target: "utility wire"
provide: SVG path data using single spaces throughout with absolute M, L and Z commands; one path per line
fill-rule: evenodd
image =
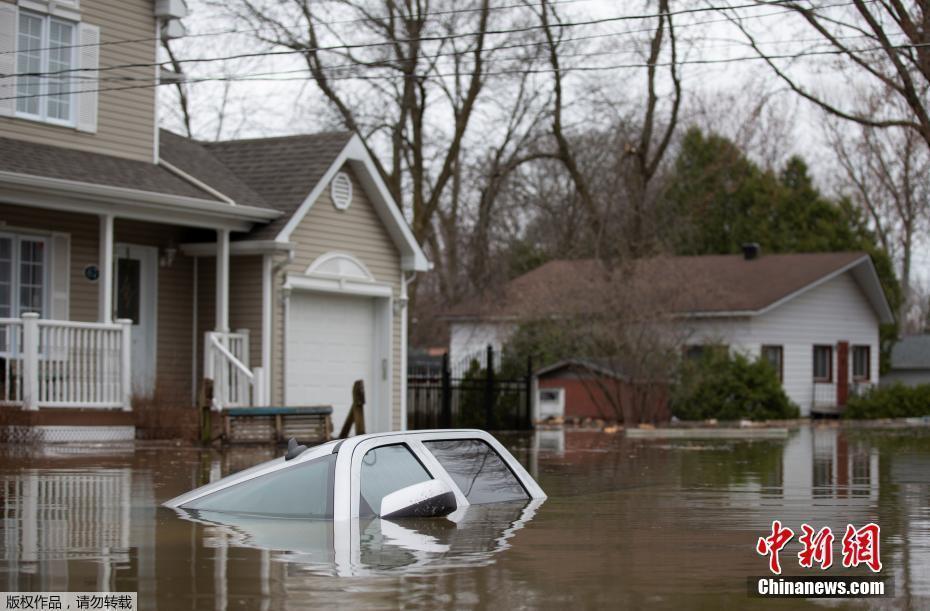
M 292 55 L 318 51 L 347 50 L 386 46 L 411 42 L 433 42 L 473 36 L 518 33 L 545 28 L 544 24 L 513 29 L 495 30 L 438 36 L 421 37 L 415 40 L 401 40 L 332 45 L 275 51 L 261 51 L 206 58 L 190 58 L 177 60 L 178 63 L 206 63 L 239 59 Z M 53 71 L 0 74 L 0 78 L 18 77 L 49 76 L 79 72 L 102 72 L 123 69 L 159 67 L 171 66 L 171 61 L 161 62 L 120 64 L 95 68 L 72 68 Z M 594 25 L 622 20 L 655 18 L 664 13 L 629 16 L 620 16 L 559 24 L 559 27 L 576 27 L 584 25 Z M 670 15 L 712 10 L 729 10 L 759 6 L 754 3 L 727 7 L 701 7 L 666 13 Z M 817 10 L 854 4 L 854 2 L 844 2 L 836 4 L 817 7 Z M 520 43 L 521 47 L 541 43 Z M 775 4 L 780 4 L 791 0 L 778 0 Z M 877 0 L 863 0 L 871 3 Z
M 685 60 L 674 62 L 675 66 L 725 64 L 755 61 L 785 59 L 796 59 L 802 57 L 840 55 L 848 54 L 847 50 L 830 49 L 826 50 L 763 56 L 755 55 L 730 58 L 720 58 Z M 232 75 L 217 77 L 206 77 L 186 80 L 185 84 L 194 84 L 203 82 L 248 81 L 267 81 L 271 82 L 302 81 L 315 80 L 311 75 L 295 78 L 275 78 L 271 75 L 283 74 L 287 72 L 267 72 L 239 75 Z M 154 83 L 111 88 L 81 89 L 66 92 L 46 93 L 0 97 L 0 100 L 21 99 L 67 95 L 73 93 L 85 93 L 128 90 L 176 84 L 172 83 Z M 673 62 L 666 61 L 651 63 L 630 63 L 596 66 L 576 66 L 557 70 L 561 72 L 591 72 L 638 68 L 667 67 L 672 66 Z M 359 74 L 327 76 L 332 80 L 391 80 L 427 76 L 427 74 L 364 75 Z M 554 68 L 523 68 L 519 69 L 484 72 L 484 76 L 524 75 L 529 74 L 547 74 L 557 72 Z M 914 44 L 896 45 L 892 48 L 914 48 L 930 46 L 929 42 Z M 432 77 L 444 78 L 462 76 L 454 73 L 431 74 Z M 884 49 L 881 46 L 852 50 L 858 53 Z

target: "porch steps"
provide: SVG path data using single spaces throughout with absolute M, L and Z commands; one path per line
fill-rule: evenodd
M 326 405 L 314 406 L 268 406 L 229 408 L 223 410 L 223 422 L 224 440 L 228 443 L 283 443 L 292 437 L 303 443 L 321 443 L 330 440 L 332 435 L 332 406 Z

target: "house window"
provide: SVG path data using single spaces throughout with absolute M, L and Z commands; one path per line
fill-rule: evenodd
M 8 234 L 0 234 L 0 318 L 17 317 L 26 312 L 35 312 L 44 317 L 47 302 L 48 272 L 48 245 L 44 238 L 20 236 Z
M 813 377 L 815 382 L 832 382 L 832 346 L 824 345 L 817 345 L 813 347 Z
M 853 346 L 853 381 L 868 381 L 870 378 L 870 346 L 866 345 Z
M 776 373 L 779 381 L 783 381 L 783 346 L 777 345 L 763 345 L 761 349 L 761 355 L 764 360 L 770 364 Z
M 73 123 L 73 85 L 76 75 L 65 71 L 71 70 L 75 64 L 74 58 L 76 26 L 73 22 L 20 10 L 17 43 L 17 73 L 48 73 L 48 76 L 21 76 L 17 78 L 17 115 L 49 122 L 69 125 Z

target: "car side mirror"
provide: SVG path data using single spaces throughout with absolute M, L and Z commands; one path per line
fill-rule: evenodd
M 412 485 L 401 489 L 387 495 L 382 499 L 379 517 L 384 518 L 429 517 L 441 517 L 449 514 L 456 510 L 457 504 L 453 491 L 444 481 L 434 479 Z

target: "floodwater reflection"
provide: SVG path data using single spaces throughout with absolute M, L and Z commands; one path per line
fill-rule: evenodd
M 175 510 L 181 518 L 206 527 L 207 545 L 222 554 L 231 546 L 277 551 L 283 561 L 299 563 L 304 570 L 324 575 L 351 577 L 381 575 L 401 570 L 407 573 L 431 570 L 437 566 L 444 568 L 481 566 L 493 562 L 493 555 L 509 547 L 508 540 L 533 517 L 544 500 L 535 500 L 528 502 L 514 502 L 489 505 L 475 505 L 460 509 L 443 518 L 390 520 L 383 519 L 323 520 L 305 520 L 180 509 Z
M 895 578 L 895 599 L 879 601 L 881 607 L 930 608 L 930 429 L 873 430 L 828 426 L 805 426 L 790 432 L 788 439 L 744 440 L 628 439 L 620 435 L 555 430 L 501 438 L 550 496 L 546 503 L 475 506 L 451 515 L 451 519 L 329 522 L 250 517 L 211 512 L 187 513 L 159 507 L 160 503 L 187 490 L 271 458 L 279 451 L 268 448 L 237 448 L 223 452 L 145 443 L 118 446 L 0 446 L 0 583 L 6 591 L 137 590 L 142 609 L 287 609 L 337 605 L 356 608 L 413 607 L 695 607 L 718 608 L 825 606 L 817 601 L 760 601 L 746 596 L 746 577 L 765 573 L 766 561 L 754 552 L 754 543 L 775 518 L 797 530 L 803 522 L 840 531 L 848 524 L 880 523 L 883 573 Z M 781 552 L 787 574 L 811 574 L 796 565 L 797 540 Z M 835 565 L 828 573 L 849 574 Z

